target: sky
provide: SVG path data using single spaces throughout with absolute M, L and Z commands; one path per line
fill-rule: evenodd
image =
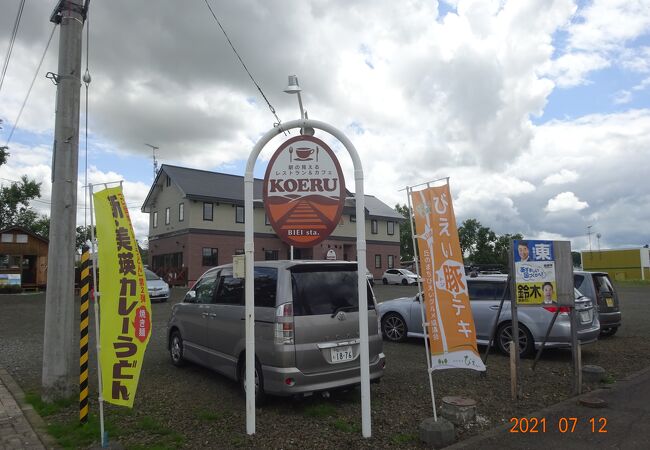
M 525 238 L 571 240 L 573 250 L 637 247 L 650 243 L 650 0 L 470 0 L 412 1 L 374 0 L 243 0 L 239 1 L 207 0 L 261 90 L 283 122 L 300 118 L 297 97 L 283 92 L 289 75 L 297 74 L 308 116 L 328 123 L 345 133 L 359 152 L 363 166 L 365 191 L 391 206 L 408 202 L 403 188 L 449 176 L 457 223 L 473 217 L 499 234 L 520 232 Z M 84 38 L 82 73 L 87 67 L 92 79 L 88 89 L 88 110 L 84 109 L 86 88 L 81 87 L 78 224 L 90 223 L 83 185 L 122 181 L 138 240 L 147 239 L 148 215 L 139 212 L 153 179 L 152 149 L 144 144 L 155 144 L 158 163 L 243 175 L 246 161 L 256 141 L 278 121 L 229 45 L 204 0 L 140 2 L 115 0 L 91 2 Z M 56 88 L 44 74 L 57 71 L 59 32 L 58 26 L 39 73 L 35 72 L 53 27 L 49 20 L 55 0 L 34 0 L 26 3 L 0 95 L 0 146 L 8 142 L 12 128 L 9 163 L 0 167 L 0 183 L 8 184 L 25 174 L 42 183 L 42 197 L 32 205 L 48 216 Z M 20 0 L 5 0 L 0 13 L 0 57 L 4 60 Z M 352 162 L 344 148 L 326 133 L 315 133 L 337 151 L 350 191 L 354 189 Z M 262 178 L 270 156 L 288 136 L 279 135 L 266 146 L 256 164 L 255 175 Z M 35 73 L 34 86 L 18 122 L 17 118 Z

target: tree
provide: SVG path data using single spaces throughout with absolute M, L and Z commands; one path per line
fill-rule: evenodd
M 508 264 L 508 256 L 510 241 L 514 239 L 523 239 L 522 234 L 506 234 L 499 236 L 488 227 L 484 226 L 477 220 L 472 218 L 467 220 L 462 223 L 458 230 L 461 249 L 466 262 L 473 264 L 487 265 L 488 264 L 498 264 L 505 268 Z
M 400 256 L 402 261 L 414 261 L 414 256 L 413 243 L 411 225 L 410 221 L 411 221 L 412 212 L 407 205 L 396 204 L 394 209 L 406 219 L 400 226 Z
M 38 214 L 29 207 L 29 202 L 35 198 L 40 197 L 40 183 L 37 183 L 23 175 L 19 182 L 13 182 L 8 186 L 0 185 L 0 229 L 16 225 L 31 229 L 34 222 L 39 218 Z M 0 148 L 0 166 L 6 163 L 9 156 L 8 147 L 4 146 Z
M 88 245 L 91 240 L 91 226 L 77 226 L 76 229 L 76 249 L 81 252 L 83 245 Z M 96 226 L 93 230 L 96 237 Z

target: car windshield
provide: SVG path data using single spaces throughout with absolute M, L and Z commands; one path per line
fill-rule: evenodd
M 155 280 L 157 280 L 161 279 L 160 277 L 150 270 L 148 269 L 144 269 L 145 273 L 146 280 L 150 281 Z
M 401 269 L 401 271 L 404 275 L 411 276 L 415 276 L 417 275 L 409 270 L 405 269 Z
M 326 266 L 320 265 L 309 266 L 311 265 L 296 266 L 291 269 L 292 275 L 293 307 L 295 316 L 301 316 L 331 314 L 341 311 L 349 312 L 358 310 L 357 270 L 355 265 L 333 265 Z M 374 309 L 373 292 L 367 283 L 368 309 Z

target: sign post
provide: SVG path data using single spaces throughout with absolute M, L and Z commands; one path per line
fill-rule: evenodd
M 570 241 L 525 240 L 513 240 L 510 253 L 511 262 L 511 273 L 514 273 L 512 290 L 515 294 L 515 301 L 511 303 L 513 307 L 513 328 L 516 321 L 516 306 L 529 307 L 542 307 L 554 313 L 541 346 L 531 368 L 535 368 L 553 326 L 562 309 L 569 309 L 571 322 L 572 350 L 574 365 L 574 374 L 576 379 L 578 374 L 576 350 L 578 346 L 575 318 L 575 301 Z M 514 330 L 513 335 L 517 334 L 519 330 Z M 575 382 L 576 390 L 579 383 Z
M 256 161 L 264 146 L 272 139 L 278 135 L 292 129 L 318 129 L 330 134 L 341 142 L 350 155 L 354 168 L 356 207 L 356 217 L 361 218 L 365 217 L 365 203 L 362 165 L 358 154 L 352 142 L 340 131 L 327 123 L 311 119 L 299 119 L 280 124 L 263 135 L 253 148 L 248 159 L 245 173 L 244 188 L 245 212 L 245 301 L 246 383 L 246 427 L 248 435 L 255 434 L 255 406 L 254 383 L 255 349 L 254 326 L 254 247 L 253 172 Z M 371 437 L 371 431 L 368 319 L 368 318 L 368 316 L 359 314 L 362 433 L 363 437 Z M 366 258 L 365 220 L 357 220 L 357 256 L 359 311 L 367 311 Z M 281 146 L 278 152 L 287 150 L 282 158 L 286 158 L 288 153 L 289 163 L 294 163 L 294 158 L 300 158 L 300 165 L 308 158 L 324 157 L 330 153 L 321 146 L 320 141 L 310 136 L 302 135 L 297 138 L 295 148 Z M 320 230 L 318 235 L 303 230 L 302 234 L 298 233 L 295 237 L 303 239 L 303 245 L 313 245 L 322 235 Z M 287 194 L 285 187 L 289 190 L 294 190 L 294 182 L 286 182 L 274 184 L 277 194 Z M 304 181 L 312 188 L 319 189 L 318 183 Z M 286 228 L 287 235 L 290 230 L 299 228 L 290 226 Z M 303 182 L 295 180 L 297 190 Z M 324 190 L 326 185 L 324 180 L 320 187 Z M 303 146 L 300 142 L 312 143 Z M 327 187 L 332 188 L 331 179 Z M 280 187 L 286 192 L 279 192 Z M 283 225 L 293 225 L 287 222 Z

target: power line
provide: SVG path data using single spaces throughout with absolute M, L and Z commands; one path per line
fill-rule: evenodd
M 241 64 L 253 83 L 256 87 L 266 102 L 270 110 L 274 116 L 276 118 L 277 122 L 276 126 L 281 124 L 281 120 L 278 116 L 273 106 L 272 106 L 259 85 L 254 78 L 248 69 L 243 60 L 235 48 L 231 40 L 207 0 L 204 0 L 206 5 L 207 6 L 216 22 L 226 38 L 228 43 L 239 60 Z
M 5 145 L 8 145 L 15 131 L 23 112 L 25 106 L 31 93 L 34 84 L 48 50 L 56 28 L 56 24 L 53 27 L 46 46 L 37 68 L 35 72 L 29 88 L 25 98 L 23 102 L 18 115 L 16 119 L 13 124 L 13 126 Z
M 25 0 L 21 0 L 13 28 L 9 46 L 5 59 L 0 77 L 0 92 L 2 87 L 6 74 L 15 41 L 23 11 L 25 2 Z

